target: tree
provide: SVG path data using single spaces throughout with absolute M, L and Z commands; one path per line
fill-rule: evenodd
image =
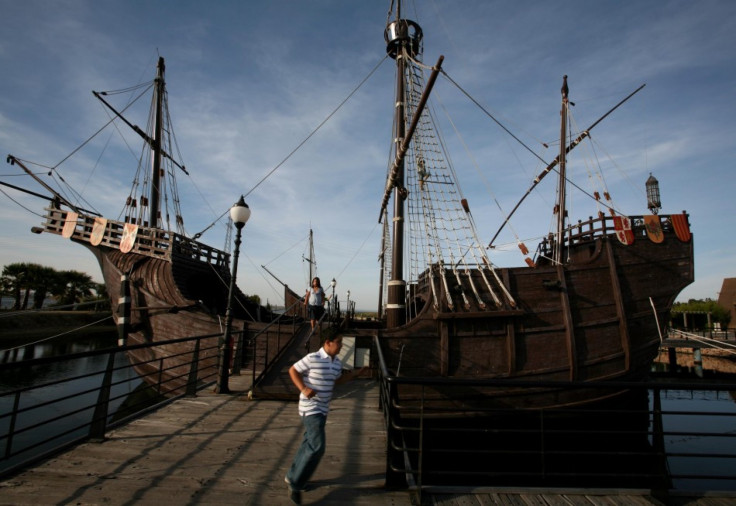
M 59 298 L 59 302 L 63 305 L 69 305 L 81 302 L 86 298 L 92 296 L 92 290 L 97 286 L 89 275 L 78 271 L 70 270 L 58 273 L 58 282 L 55 287 L 55 293 Z
M 57 279 L 59 275 L 57 271 L 52 268 L 38 265 L 31 269 L 29 282 L 34 292 L 32 309 L 41 309 L 46 298 L 49 293 L 57 283 Z
M 3 274 L 0 278 L 0 307 L 2 307 L 2 299 L 8 295 L 12 295 L 13 291 L 13 283 L 10 277 Z
M 711 315 L 711 321 L 714 323 L 720 323 L 722 328 L 727 328 L 731 318 L 729 311 L 722 307 L 715 301 L 707 297 L 705 300 L 695 299 L 691 299 L 686 303 L 675 303 L 672 308 L 672 313 L 691 313 L 695 314 L 702 313 Z
M 253 295 L 246 295 L 246 299 L 257 305 L 260 305 L 261 301 L 261 299 L 259 295 L 255 294 Z
M 9 288 L 15 300 L 12 309 L 15 310 L 26 309 L 30 290 L 29 284 L 30 272 L 36 267 L 41 267 L 40 265 L 27 263 L 14 263 L 5 266 L 2 271 L 2 275 Z M 23 290 L 25 290 L 25 295 L 23 298 Z

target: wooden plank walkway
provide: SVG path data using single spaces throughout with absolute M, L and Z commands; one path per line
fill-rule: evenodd
M 294 401 L 270 400 L 246 400 L 250 377 L 237 375 L 231 379 L 232 396 L 203 392 L 193 398 L 183 398 L 109 433 L 104 441 L 86 443 L 0 482 L 0 505 L 96 504 L 115 505 L 291 505 L 283 478 L 301 439 L 302 430 Z M 378 408 L 378 390 L 375 381 L 358 380 L 338 386 L 327 425 L 328 449 L 309 489 L 303 496 L 304 504 L 345 505 L 384 505 L 403 506 L 412 504 L 409 491 L 384 489 L 385 455 L 385 436 L 382 415 Z M 454 490 L 425 491 L 421 503 L 448 506 L 504 504 L 533 505 L 632 505 L 663 504 L 645 492 L 574 490 L 567 491 L 494 489 Z M 666 504 L 683 504 L 703 506 L 736 504 L 732 497 L 667 499 Z

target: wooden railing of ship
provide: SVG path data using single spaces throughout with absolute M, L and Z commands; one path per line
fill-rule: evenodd
M 172 256 L 185 257 L 192 260 L 211 264 L 218 268 L 228 268 L 230 255 L 225 252 L 171 231 L 143 226 L 139 226 L 135 241 L 130 252 L 171 262 Z M 45 209 L 46 213 L 42 229 L 33 228 L 35 232 L 46 232 L 61 235 L 65 225 L 69 212 L 52 206 Z M 119 250 L 125 223 L 108 219 L 99 246 Z M 74 241 L 91 244 L 92 233 L 96 217 L 79 213 L 71 238 Z
M 585 221 L 580 220 L 575 224 L 567 227 L 565 235 L 565 246 L 573 246 L 582 243 L 586 243 L 600 237 L 615 235 L 615 228 L 613 216 L 603 215 L 595 218 L 591 217 Z M 553 251 L 554 243 L 554 235 L 551 234 L 542 240 L 538 246 L 536 256 L 551 256 Z M 631 228 L 635 236 L 646 235 L 646 228 L 643 215 L 636 216 L 628 216 L 631 222 Z M 664 234 L 674 233 L 674 226 L 671 220 L 671 215 L 659 215 L 662 230 Z M 682 212 L 687 216 L 686 212 Z

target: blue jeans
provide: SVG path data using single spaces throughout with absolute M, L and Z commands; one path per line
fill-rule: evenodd
M 326 416 L 319 414 L 302 417 L 302 422 L 305 428 L 304 436 L 301 445 L 296 454 L 292 464 L 286 476 L 290 483 L 293 490 L 303 490 L 307 482 L 312 476 L 325 452 L 326 444 L 325 430 Z

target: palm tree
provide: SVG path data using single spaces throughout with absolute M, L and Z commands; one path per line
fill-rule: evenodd
M 60 299 L 60 303 L 64 305 L 68 305 L 83 301 L 87 297 L 92 296 L 92 290 L 97 287 L 90 275 L 77 271 L 70 270 L 58 273 L 59 277 L 59 282 L 55 288 L 56 294 Z
M 15 263 L 4 266 L 2 273 L 3 278 L 9 287 L 9 291 L 13 294 L 14 300 L 13 310 L 25 309 L 27 305 L 29 291 L 28 280 L 28 273 L 31 268 L 30 266 L 36 264 L 22 263 Z M 22 303 L 22 292 L 24 288 L 26 292 Z
M 13 281 L 10 277 L 3 274 L 0 278 L 0 309 L 2 306 L 2 302 L 3 298 L 7 295 L 11 295 L 12 297 L 13 291 L 13 285 L 14 287 Z
M 41 309 L 48 294 L 53 291 L 53 287 L 56 285 L 59 274 L 54 268 L 37 265 L 30 272 L 30 279 L 29 281 L 34 291 L 33 302 L 32 309 Z

